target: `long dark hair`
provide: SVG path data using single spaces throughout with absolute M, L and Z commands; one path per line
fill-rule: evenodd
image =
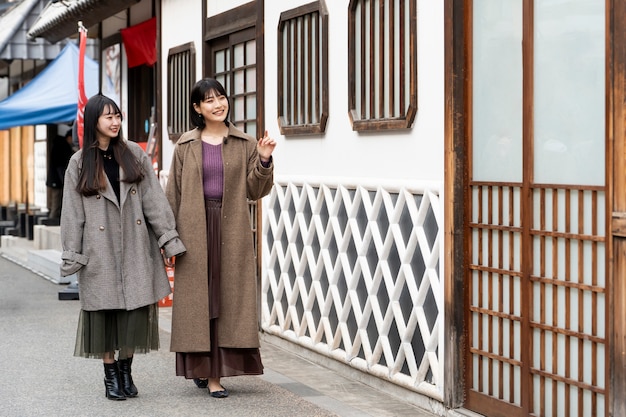
M 99 117 L 103 114 L 121 115 L 121 111 L 115 101 L 103 95 L 99 94 L 90 98 L 86 104 L 84 111 L 84 128 L 82 154 L 82 168 L 80 172 L 77 187 L 77 191 L 85 196 L 95 195 L 106 188 L 106 179 L 103 158 L 98 150 L 97 127 Z M 120 128 L 117 136 L 111 139 L 109 146 L 113 151 L 113 156 L 124 172 L 125 176 L 124 182 L 133 183 L 141 180 L 144 176 L 140 164 L 126 145 Z
M 198 114 L 194 107 L 194 103 L 200 107 L 200 103 L 207 98 L 213 92 L 220 96 L 225 96 L 229 102 L 228 111 L 226 116 L 225 123 L 228 127 L 229 123 L 229 119 L 231 104 L 225 89 L 220 82 L 213 78 L 205 78 L 196 82 L 191 91 L 190 96 L 190 118 L 193 125 L 201 129 L 205 128 L 205 121 L 202 115 Z

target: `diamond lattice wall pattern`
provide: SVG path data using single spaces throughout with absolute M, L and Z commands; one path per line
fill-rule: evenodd
M 443 394 L 443 366 L 440 360 L 443 344 L 443 296 L 442 279 L 443 215 L 439 187 L 411 187 L 359 186 L 351 188 L 341 185 L 282 182 L 276 181 L 272 194 L 264 199 L 263 258 L 265 270 L 262 299 L 262 325 L 265 331 L 282 337 L 378 377 L 440 400 Z

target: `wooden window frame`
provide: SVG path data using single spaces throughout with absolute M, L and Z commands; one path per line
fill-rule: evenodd
M 235 46 L 245 44 L 250 41 L 256 41 L 256 32 L 255 28 L 246 28 L 234 33 L 212 40 L 207 48 L 208 53 L 206 60 L 207 64 L 206 71 L 210 77 L 215 78 L 222 83 L 226 91 L 230 101 L 230 121 L 236 126 L 252 136 L 258 136 L 259 132 L 258 127 L 258 118 L 256 115 L 258 111 L 258 98 L 257 94 L 259 86 L 258 81 L 258 75 L 255 79 L 255 89 L 253 93 L 250 93 L 247 87 L 244 87 L 244 92 L 235 93 L 236 73 L 241 71 L 246 72 L 246 70 L 254 66 L 257 71 L 259 66 L 256 62 L 256 55 L 254 64 L 249 64 L 248 59 L 244 65 L 236 67 L 234 63 L 235 57 Z M 228 51 L 226 68 L 222 71 L 218 72 L 214 69 L 215 63 L 215 51 Z M 254 110 L 255 117 L 250 118 L 249 116 L 252 112 L 247 105 L 247 97 L 252 95 L 256 96 L 255 102 L 256 106 Z M 238 119 L 236 114 L 237 102 L 241 98 L 244 102 L 239 104 L 244 106 L 244 119 Z M 248 128 L 252 122 L 255 126 L 256 134 L 252 134 Z M 246 77 L 244 83 L 249 81 Z
M 191 42 L 169 49 L 167 63 L 168 74 L 167 85 L 168 92 L 167 101 L 167 127 L 170 140 L 175 143 L 183 133 L 191 128 L 190 116 L 189 112 L 190 92 L 195 80 L 196 55 L 194 43 Z
M 277 82 L 278 88 L 278 121 L 281 135 L 315 134 L 325 132 L 328 115 L 328 13 L 324 0 L 319 0 L 281 13 L 279 22 L 277 40 L 278 48 Z M 314 39 L 312 29 L 315 24 L 318 33 Z M 306 51 L 306 58 L 299 55 L 299 51 Z M 290 35 L 285 35 L 285 31 L 291 31 Z M 318 69 L 313 75 L 313 68 Z M 307 94 L 299 94 L 300 90 Z
M 229 80 L 224 85 L 231 101 L 231 121 L 237 125 L 244 124 L 244 131 L 247 123 L 254 122 L 257 134 L 264 131 L 263 117 L 264 113 L 262 104 L 264 99 L 263 90 L 262 71 L 264 67 L 263 54 L 263 1 L 251 1 L 243 5 L 208 18 L 204 22 L 204 48 L 203 52 L 204 60 L 203 69 L 205 76 L 214 77 L 225 75 Z M 230 68 L 226 74 L 214 74 L 214 51 L 220 49 L 228 49 L 232 51 L 233 45 L 253 39 L 256 43 L 256 55 L 255 59 L 256 75 L 256 106 L 254 119 L 235 120 L 233 112 L 235 99 L 242 96 L 235 95 L 231 89 L 234 84 L 234 74 Z
M 353 130 L 358 131 L 374 131 L 396 129 L 408 129 L 412 127 L 417 111 L 417 9 L 416 0 L 350 0 L 348 12 L 348 46 L 349 114 Z M 391 9 L 390 14 L 395 14 L 395 4 L 400 5 L 398 21 L 402 24 L 396 27 L 394 20 L 387 22 L 385 11 Z M 358 9 L 364 6 L 368 3 L 369 19 L 366 19 L 366 13 L 358 13 Z M 376 51 L 368 51 L 367 44 L 379 45 Z M 393 48 L 392 54 L 387 65 L 385 56 Z M 360 59 L 357 63 L 357 40 L 361 40 L 358 47 Z M 359 71 L 361 82 L 357 85 L 356 71 Z M 407 56 L 410 61 L 406 71 L 405 60 Z M 376 28 L 378 24 L 379 29 L 377 33 L 367 28 Z M 408 83 L 410 91 L 406 92 L 404 86 Z M 394 41 L 399 30 L 398 43 Z M 406 36 L 406 30 L 409 31 L 407 45 Z M 400 65 L 394 65 L 397 58 Z

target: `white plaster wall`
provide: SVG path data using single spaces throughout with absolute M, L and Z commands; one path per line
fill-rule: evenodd
M 303 176 L 308 177 L 331 177 L 338 180 L 364 179 L 443 181 L 444 175 L 444 12 L 442 1 L 418 0 L 418 111 L 412 129 L 404 131 L 389 131 L 369 133 L 358 133 L 352 130 L 348 114 L 348 28 L 348 0 L 325 0 L 329 15 L 329 116 L 326 133 L 322 135 L 301 137 L 297 136 L 281 137 L 277 121 L 277 28 L 281 12 L 309 3 L 311 0 L 273 0 L 265 2 L 265 92 L 266 102 L 265 113 L 267 131 L 279 142 L 274 154 L 276 159 L 275 174 L 281 177 Z
M 162 99 L 162 126 L 160 126 L 162 139 L 162 170 L 169 170 L 173 153 L 174 145 L 169 139 L 166 123 L 168 118 L 167 111 L 168 94 L 167 89 L 167 56 L 170 49 L 193 41 L 196 53 L 196 78 L 201 78 L 203 73 L 202 68 L 203 59 L 202 54 L 202 4 L 196 0 L 162 0 L 161 53 L 162 60 L 159 62 L 163 83 L 161 87 Z
M 102 21 L 102 27 L 101 29 L 102 33 L 102 37 L 105 39 L 120 32 L 120 29 L 125 28 L 127 19 L 127 14 L 126 9 Z
M 223 1 L 207 0 L 207 15 L 208 17 L 216 15 L 243 5 L 251 1 L 249 0 L 235 0 Z M 266 8 L 268 2 L 272 2 L 285 4 L 289 4 L 291 0 L 265 0 Z
M 389 181 L 444 181 L 444 18 L 443 1 L 418 0 L 418 110 L 412 129 L 404 131 L 391 131 L 360 133 L 352 130 L 348 114 L 347 11 L 349 0 L 326 0 L 329 17 L 329 90 L 330 94 L 329 115 L 326 133 L 321 135 L 283 137 L 280 133 L 277 121 L 277 29 L 280 13 L 307 3 L 311 0 L 265 0 L 265 118 L 267 131 L 279 142 L 275 152 L 276 164 L 276 175 L 282 177 L 328 177 L 336 181 L 380 180 Z M 196 48 L 196 74 L 199 79 L 202 74 L 202 62 L 201 3 L 191 0 L 163 0 L 161 67 L 164 83 L 162 90 L 164 106 L 162 120 L 167 120 L 166 107 L 167 53 L 170 48 L 193 41 Z M 248 1 L 217 2 L 208 0 L 207 4 L 208 14 L 214 15 L 246 3 Z M 166 126 L 161 126 L 163 141 L 163 169 L 169 170 L 173 146 L 168 139 Z

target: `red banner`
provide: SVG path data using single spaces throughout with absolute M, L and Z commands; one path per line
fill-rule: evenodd
M 156 46 L 156 18 L 154 17 L 145 21 L 130 27 L 126 28 L 120 30 L 127 58 L 127 63 L 129 69 L 137 66 L 144 65 L 152 66 L 157 61 Z
M 85 91 L 84 74 L 84 63 L 87 35 L 87 29 L 79 22 L 79 40 L 78 85 L 78 104 L 76 121 L 77 125 L 77 135 L 80 148 L 83 146 L 84 122 L 84 110 L 87 100 Z

